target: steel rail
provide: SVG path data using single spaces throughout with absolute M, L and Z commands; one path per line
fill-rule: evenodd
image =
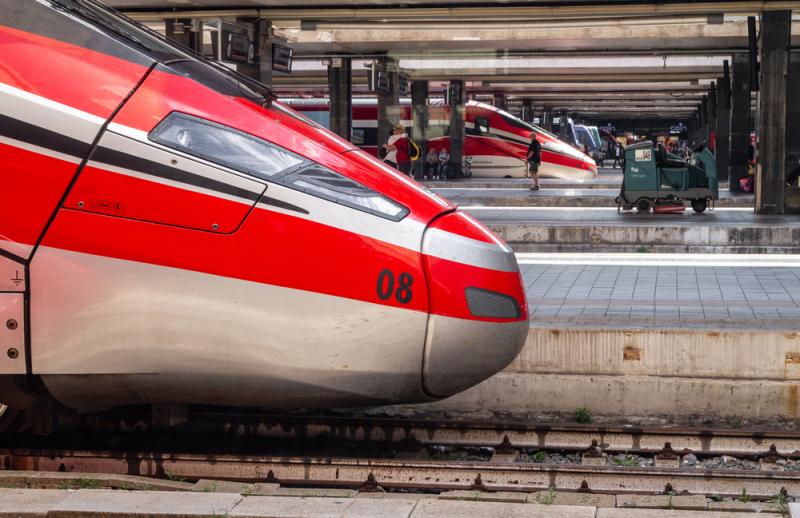
M 11 450 L 0 452 L 0 461 L 5 469 L 33 471 L 58 471 L 74 473 L 99 473 L 197 479 L 204 478 L 227 480 L 278 482 L 283 485 L 365 487 L 375 484 L 385 488 L 446 489 L 478 489 L 490 491 L 537 491 L 551 488 L 559 490 L 605 493 L 684 493 L 729 496 L 741 495 L 743 488 L 753 497 L 768 498 L 783 490 L 793 494 L 800 494 L 800 472 L 774 472 L 731 470 L 700 470 L 572 465 L 441 461 L 256 456 L 93 452 L 85 451 L 37 451 Z
M 535 425 L 511 422 L 447 421 L 407 420 L 403 419 L 284 416 L 263 416 L 251 414 L 201 413 L 197 418 L 219 422 L 227 433 L 248 434 L 277 439 L 306 439 L 329 437 L 345 441 L 384 442 L 394 443 L 413 442 L 422 445 L 436 445 L 466 447 L 497 447 L 507 438 L 513 448 L 524 449 L 584 451 L 595 442 L 604 452 L 659 453 L 668 442 L 675 452 L 709 455 L 758 456 L 767 454 L 772 446 L 776 454 L 787 457 L 800 457 L 800 431 L 720 429 L 680 427 L 641 427 L 568 424 L 556 425 Z

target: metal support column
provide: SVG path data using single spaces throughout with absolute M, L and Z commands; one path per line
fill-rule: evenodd
M 450 149 L 450 166 L 454 176 L 458 177 L 462 176 L 462 166 L 465 136 L 465 84 L 463 80 L 451 80 L 448 86 L 448 101 L 450 112 L 449 139 Z
M 730 156 L 730 191 L 740 192 L 740 179 L 747 176 L 749 159 L 751 96 L 750 73 L 750 61 L 749 54 L 741 52 L 733 54 L 732 71 L 731 100 Z
M 761 13 L 761 39 L 760 43 L 761 83 L 759 99 L 760 122 L 759 133 L 759 163 L 757 168 L 755 192 L 755 211 L 760 214 L 783 214 L 785 198 L 785 181 L 787 126 L 787 82 L 791 28 L 791 11 L 767 11 Z
M 165 31 L 168 38 L 194 50 L 200 53 L 202 44 L 202 21 L 189 19 L 165 19 Z
M 330 102 L 330 130 L 349 141 L 352 141 L 352 60 L 348 58 L 332 58 L 328 68 L 328 79 Z
M 716 111 L 717 115 L 716 130 L 716 153 L 717 177 L 719 181 L 729 181 L 730 149 L 730 128 L 731 124 L 730 115 L 731 111 L 730 100 L 730 75 L 729 62 L 725 60 L 723 66 L 723 78 L 718 83 L 718 87 L 716 99 Z
M 789 55 L 787 94 L 786 144 L 785 179 L 796 167 L 800 166 L 800 54 L 794 52 Z M 784 213 L 791 214 L 800 214 L 800 191 L 796 180 L 790 190 L 785 190 Z
M 379 63 L 379 68 L 380 72 L 385 78 L 385 89 L 379 89 L 377 93 L 378 105 L 377 138 L 377 145 L 379 147 L 387 143 L 389 136 L 391 136 L 393 126 L 401 121 L 401 112 L 399 102 L 399 78 L 398 65 L 397 61 L 387 58 L 383 58 Z
M 425 173 L 425 160 L 428 150 L 427 142 L 428 132 L 428 109 L 427 105 L 429 93 L 429 85 L 428 81 L 420 80 L 413 80 L 411 87 L 412 103 L 412 114 L 413 122 L 411 136 L 420 148 L 421 154 L 420 159 L 414 163 L 412 174 L 415 178 L 422 178 Z

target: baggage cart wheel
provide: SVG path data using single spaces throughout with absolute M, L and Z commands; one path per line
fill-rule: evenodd
M 701 213 L 705 211 L 708 205 L 706 199 L 693 199 L 691 202 L 692 209 L 697 213 Z
M 646 198 L 640 198 L 636 203 L 636 208 L 639 213 L 644 213 L 650 211 L 652 207 L 652 203 L 650 199 Z

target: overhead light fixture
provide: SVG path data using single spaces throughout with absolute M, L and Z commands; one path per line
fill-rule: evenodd
M 313 20 L 301 20 L 300 25 L 301 32 L 302 31 L 316 31 L 317 29 L 317 22 Z
M 707 17 L 707 24 L 712 25 L 720 25 L 724 23 L 724 13 L 712 13 L 714 14 L 709 14 Z

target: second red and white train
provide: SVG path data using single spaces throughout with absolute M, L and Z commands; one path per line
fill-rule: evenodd
M 498 178 L 520 178 L 525 176 L 526 170 L 525 158 L 533 133 L 542 145 L 542 161 L 539 173 L 542 178 L 573 179 L 594 179 L 597 174 L 597 166 L 594 160 L 544 129 L 524 121 L 505 111 L 477 101 L 469 101 L 465 107 L 466 136 L 464 146 L 464 157 L 470 159 L 473 177 Z M 377 128 L 378 112 L 376 99 L 353 99 L 353 143 L 377 156 L 380 144 L 377 140 Z M 429 133 L 428 148 L 449 150 L 449 106 L 429 105 Z M 323 125 L 328 125 L 329 103 L 327 99 L 285 99 L 284 102 Z M 400 106 L 398 120 L 408 128 L 412 125 L 411 105 L 406 102 Z

